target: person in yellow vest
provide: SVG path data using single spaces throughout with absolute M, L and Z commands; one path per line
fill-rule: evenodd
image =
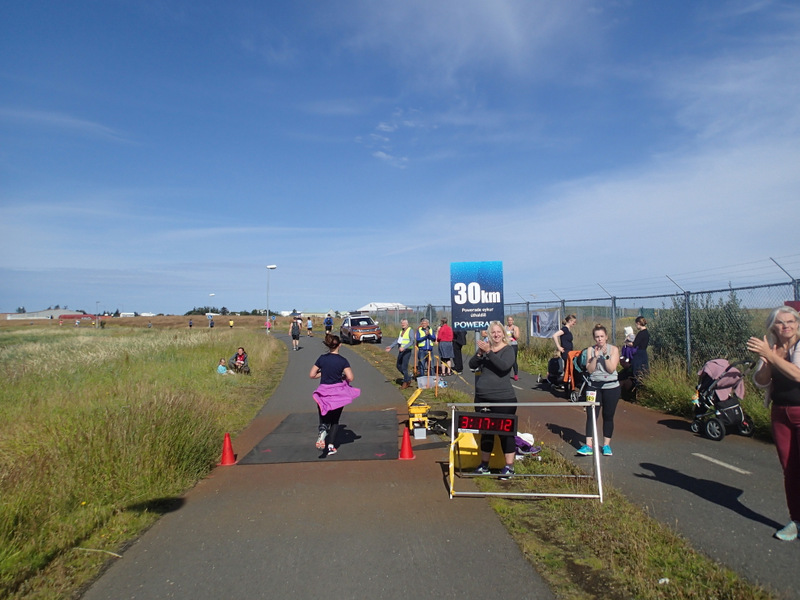
M 231 318 L 229 321 L 229 328 L 231 328 L 231 330 L 234 326 L 234 322 Z
M 432 358 L 433 344 L 437 339 L 431 327 L 428 319 L 424 318 L 420 321 L 420 325 L 416 332 L 417 362 L 420 375 L 430 375 L 431 363 Z
M 403 377 L 403 382 L 400 389 L 406 389 L 411 386 L 412 375 L 409 369 L 410 363 L 414 349 L 414 345 L 415 339 L 413 330 L 410 327 L 407 319 L 401 319 L 401 331 L 395 343 L 386 348 L 386 352 L 390 352 L 395 346 L 398 348 L 398 354 L 396 367 Z

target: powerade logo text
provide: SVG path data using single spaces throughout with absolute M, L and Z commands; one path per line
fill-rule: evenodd
M 488 329 L 489 325 L 489 321 L 457 321 L 453 323 L 453 328 L 460 330 L 483 330 Z

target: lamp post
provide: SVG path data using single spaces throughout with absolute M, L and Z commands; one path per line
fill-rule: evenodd
M 95 322 L 95 329 L 99 328 L 100 317 L 99 316 L 99 302 L 101 301 L 96 301 Z
M 266 265 L 267 273 L 267 321 L 271 321 L 270 310 L 269 294 L 270 286 L 270 271 L 276 269 L 278 265 Z M 267 328 L 267 333 L 270 333 L 270 328 Z

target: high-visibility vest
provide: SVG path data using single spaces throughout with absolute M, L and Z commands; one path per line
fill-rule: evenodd
M 401 332 L 398 338 L 397 342 L 401 350 L 405 350 L 411 348 L 411 340 L 410 336 L 411 328 L 407 327 L 404 331 Z
M 433 348 L 432 340 L 424 337 L 428 335 L 422 327 L 419 327 L 417 331 L 417 338 L 426 338 L 424 339 L 420 339 L 417 343 L 418 348 L 427 351 Z

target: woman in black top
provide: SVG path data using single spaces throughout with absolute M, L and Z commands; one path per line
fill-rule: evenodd
M 800 325 L 800 315 L 792 307 L 784 306 L 772 311 L 767 323 L 768 335 L 761 339 L 752 336 L 747 343 L 747 349 L 758 354 L 760 359 L 753 377 L 756 386 L 767 389 L 766 403 L 771 403 L 772 434 L 784 476 L 785 494 L 791 520 L 786 526 L 775 533 L 773 537 L 785 541 L 797 540 L 800 523 L 800 336 L 798 332 Z
M 336 437 L 339 427 L 339 421 L 344 407 L 360 394 L 360 390 L 349 385 L 354 379 L 352 368 L 346 358 L 340 356 L 339 351 L 341 342 L 339 336 L 326 334 L 323 344 L 328 347 L 329 352 L 320 356 L 311 368 L 309 375 L 311 379 L 320 379 L 320 384 L 313 394 L 314 399 L 318 406 L 319 421 L 318 434 L 316 449 L 325 450 L 327 440 L 327 456 L 337 454 Z
M 492 321 L 488 333 L 489 341 L 477 341 L 477 353 L 469 360 L 469 367 L 476 371 L 475 396 L 475 403 L 516 403 L 516 398 L 511 382 L 511 375 L 515 359 L 515 352 L 508 342 L 506 330 L 499 321 Z M 506 464 L 500 474 L 502 479 L 507 479 L 514 475 L 514 462 L 516 454 L 515 431 L 514 434 L 498 436 L 500 441 Z M 489 463 L 494 443 L 494 435 L 480 435 L 481 462 L 474 473 L 481 475 L 490 474 Z M 495 407 L 482 407 L 477 410 L 481 412 L 515 414 L 516 406 L 499 406 Z
M 553 334 L 552 339 L 553 339 L 565 365 L 568 359 L 568 353 L 574 349 L 573 344 L 573 336 L 571 329 L 575 324 L 577 320 L 576 314 L 571 314 L 566 317 L 562 323 L 562 328 Z
M 638 331 L 632 343 L 632 345 L 635 350 L 631 360 L 631 366 L 633 373 L 634 379 L 638 382 L 642 376 L 649 370 L 649 361 L 647 352 L 647 348 L 649 344 L 649 332 L 647 329 L 647 321 L 644 317 L 640 316 L 634 321 Z

